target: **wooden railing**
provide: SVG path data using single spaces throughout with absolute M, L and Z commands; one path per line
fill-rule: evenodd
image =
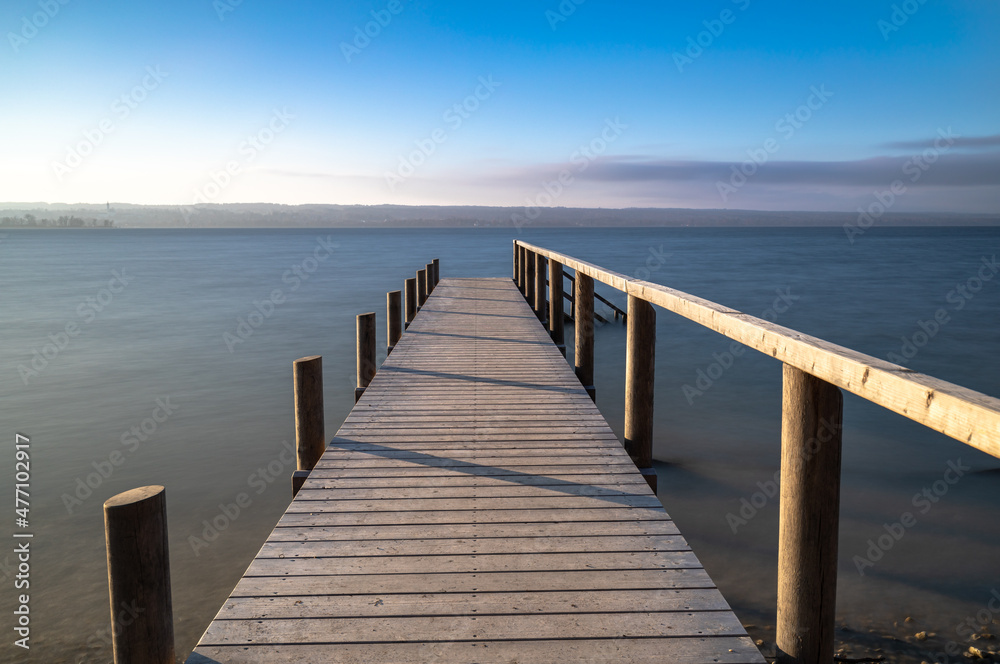
M 578 376 L 593 398 L 594 353 L 593 280 L 604 283 L 628 295 L 627 324 L 625 447 L 656 490 L 652 470 L 653 375 L 656 333 L 654 304 L 783 362 L 783 412 L 782 416 L 777 647 L 778 661 L 806 664 L 827 664 L 833 660 L 838 541 L 843 389 L 991 455 L 1000 458 L 1000 399 L 967 389 L 743 313 L 681 291 L 626 276 L 573 257 L 514 240 L 514 279 L 540 319 L 546 320 L 538 303 L 545 303 L 546 267 L 553 283 L 561 283 L 564 267 L 575 270 L 575 367 Z M 550 310 L 547 322 L 557 345 L 564 338 L 563 317 Z M 548 303 L 561 314 L 562 297 L 551 297 Z

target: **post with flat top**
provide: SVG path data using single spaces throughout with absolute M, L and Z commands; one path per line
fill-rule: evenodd
M 625 448 L 655 493 L 656 489 L 656 476 L 652 464 L 653 407 L 656 328 L 655 311 L 650 303 L 630 294 L 628 298 L 625 411 Z
M 783 394 L 777 618 L 777 661 L 783 664 L 824 664 L 833 661 L 837 572 L 843 396 L 837 387 L 785 363 L 783 370 Z
M 418 310 L 423 306 L 426 301 L 428 293 L 427 290 L 427 273 L 426 268 L 416 272 L 417 288 L 417 302 Z
M 417 286 L 416 278 L 409 278 L 404 281 L 405 289 L 405 320 L 404 329 L 409 327 L 415 316 L 417 309 Z
M 401 303 L 402 295 L 400 290 L 387 292 L 387 352 L 391 353 L 394 347 L 400 339 L 402 334 L 402 314 Z
M 112 633 L 113 657 L 115 664 L 173 664 L 175 660 L 165 492 L 163 486 L 154 485 L 138 488 L 113 496 L 103 504 L 104 511 L 111 617 L 111 622 L 116 628 Z
M 324 406 L 321 356 L 310 356 L 293 361 L 293 372 L 297 469 L 292 476 L 292 493 L 294 498 L 325 449 Z
M 577 376 L 592 399 L 596 402 L 596 392 L 594 384 L 594 285 L 593 278 L 577 270 L 574 285 L 574 303 L 575 350 L 574 355 L 575 371 Z
M 434 267 L 433 263 L 429 263 L 425 265 L 426 283 L 426 290 L 428 297 L 433 291 L 435 282 L 434 281 Z
M 526 249 L 522 246 L 518 245 L 518 252 L 519 259 L 518 270 L 518 285 L 522 296 L 527 297 L 527 256 Z
M 549 264 L 549 328 L 552 339 L 565 358 L 566 355 L 565 334 L 563 276 L 563 264 L 552 259 Z
M 440 281 L 440 260 L 436 258 L 432 260 L 434 278 L 433 280 L 435 288 Z
M 535 262 L 535 276 L 534 280 L 535 290 L 535 295 L 533 304 L 535 313 L 539 320 L 545 323 L 547 314 L 546 285 L 546 273 L 547 259 L 540 255 L 536 255 Z
M 530 307 L 534 308 L 536 266 L 536 256 L 534 252 L 526 249 L 526 272 L 525 295 L 527 301 Z
M 374 312 L 357 315 L 357 385 L 355 393 L 356 402 L 360 399 L 374 377 L 376 372 L 376 316 Z

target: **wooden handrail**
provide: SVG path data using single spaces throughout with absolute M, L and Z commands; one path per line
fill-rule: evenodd
M 657 284 L 632 278 L 576 258 L 519 241 L 514 241 L 528 251 L 558 261 L 564 265 L 627 294 L 662 307 L 767 355 L 991 455 L 1000 458 L 1000 399 L 914 371 L 909 369 L 749 315 L 717 303 Z

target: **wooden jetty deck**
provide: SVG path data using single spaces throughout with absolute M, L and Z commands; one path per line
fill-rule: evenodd
M 516 663 L 623 662 L 765 662 L 751 640 L 511 279 L 442 279 L 364 393 L 188 660 L 189 664 L 216 662 Z

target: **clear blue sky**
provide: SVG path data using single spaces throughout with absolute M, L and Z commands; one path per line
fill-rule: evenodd
M 877 0 L 808 4 L 736 0 L 684 3 L 551 0 L 491 2 L 420 1 L 280 2 L 261 0 L 108 1 L 6 0 L 0 9 L 1 201 L 162 203 L 224 202 L 452 204 L 854 210 L 900 181 L 890 206 L 895 211 L 1000 212 L 1000 1 Z

